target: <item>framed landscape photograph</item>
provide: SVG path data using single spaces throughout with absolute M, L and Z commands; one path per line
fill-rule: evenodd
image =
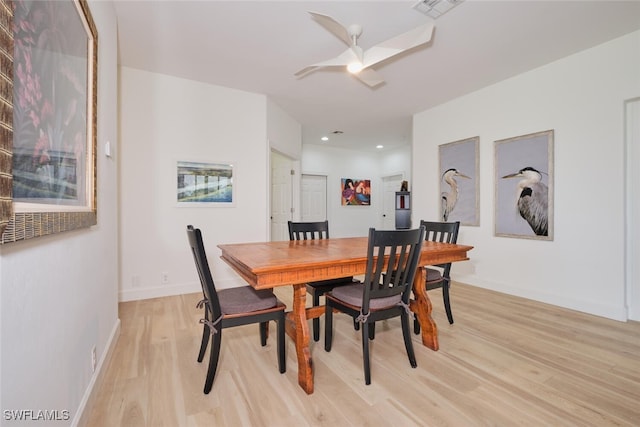
M 549 130 L 495 141 L 495 235 L 500 236 L 544 240 L 553 240 L 553 160 L 554 130 Z
M 232 163 L 223 162 L 219 163 L 204 163 L 198 162 L 178 161 L 177 166 L 177 199 L 178 205 L 187 206 L 234 206 L 234 167 Z
M 0 97 L 12 104 L 3 103 L 2 158 L 11 157 L 11 162 L 0 161 L 3 198 L 8 185 L 10 192 L 9 221 L 2 235 L 2 243 L 6 243 L 95 225 L 97 221 L 96 206 L 96 116 L 97 94 L 97 31 L 85 0 L 66 0 L 46 2 L 17 0 L 5 5 L 0 13 L 5 14 L 8 8 L 13 11 L 13 16 L 2 16 L 3 29 L 12 28 L 12 34 L 2 34 L 2 51 L 14 53 L 11 72 L 7 73 L 7 62 L 3 61 L 3 80 L 9 75 L 12 85 L 2 84 Z M 7 213 L 7 205 L 3 204 L 3 216 Z
M 447 222 L 460 221 L 460 225 L 479 226 L 479 136 L 469 138 L 445 144 L 439 145 L 440 209 L 440 220 Z

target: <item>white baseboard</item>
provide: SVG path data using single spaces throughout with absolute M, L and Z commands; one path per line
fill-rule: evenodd
M 199 282 L 181 283 L 180 284 L 164 286 L 137 288 L 130 288 L 119 291 L 119 302 L 131 301 L 170 296 L 179 295 L 197 292 L 202 292 L 201 286 Z M 224 289 L 232 287 L 243 286 L 248 284 L 238 277 L 233 277 L 215 280 L 215 285 L 218 290 Z
M 87 426 L 88 418 L 93 408 L 97 393 L 103 382 L 106 369 L 115 349 L 120 334 L 121 320 L 118 318 L 107 343 L 106 350 L 99 360 L 94 373 L 91 379 L 74 417 L 71 423 L 72 427 L 82 427 Z
M 528 299 L 597 316 L 619 321 L 628 321 L 626 307 L 619 307 L 601 304 L 596 304 L 575 298 L 550 294 L 528 289 L 524 289 L 511 286 L 500 283 L 480 280 L 473 275 L 455 275 L 452 280 L 478 287 Z
M 171 296 L 197 292 L 201 292 L 201 287 L 199 283 L 193 283 L 165 286 L 137 288 L 122 290 L 119 293 L 119 302 L 133 301 L 161 297 Z

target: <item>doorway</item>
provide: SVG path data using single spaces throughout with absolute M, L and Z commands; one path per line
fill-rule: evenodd
M 301 221 L 310 222 L 326 221 L 327 217 L 327 176 L 323 175 L 315 175 L 303 174 L 301 178 Z
M 383 217 L 383 229 L 391 230 L 395 228 L 395 193 L 400 190 L 403 179 L 403 174 L 397 174 L 395 175 L 387 176 L 382 178 L 383 182 Z
M 272 150 L 270 163 L 271 169 L 271 199 L 270 218 L 271 222 L 270 227 L 271 241 L 277 241 L 288 240 L 288 227 L 287 222 L 293 219 L 293 195 L 294 161 L 290 158 Z

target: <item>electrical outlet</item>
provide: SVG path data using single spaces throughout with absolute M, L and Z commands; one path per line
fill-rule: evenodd
M 93 346 L 92 350 L 91 351 L 91 360 L 92 372 L 95 372 L 97 364 L 97 355 L 96 346 Z
M 168 284 L 169 282 L 169 277 L 168 272 L 162 272 L 161 275 L 161 283 L 164 284 Z

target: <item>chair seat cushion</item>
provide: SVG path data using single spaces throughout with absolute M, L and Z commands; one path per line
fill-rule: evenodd
M 272 290 L 256 290 L 249 286 L 238 287 L 225 289 L 217 291 L 221 309 L 223 314 L 234 314 L 246 312 L 250 312 L 272 308 L 277 305 L 277 300 Z
M 438 281 L 442 279 L 442 274 L 439 270 L 431 268 L 426 268 L 427 276 L 426 280 L 429 282 L 434 281 Z
M 363 298 L 363 283 L 356 283 L 352 285 L 338 287 L 331 291 L 331 295 L 335 298 L 353 306 L 361 307 Z M 376 310 L 386 308 L 398 304 L 401 300 L 401 294 L 380 298 L 374 298 L 370 300 L 370 310 Z

